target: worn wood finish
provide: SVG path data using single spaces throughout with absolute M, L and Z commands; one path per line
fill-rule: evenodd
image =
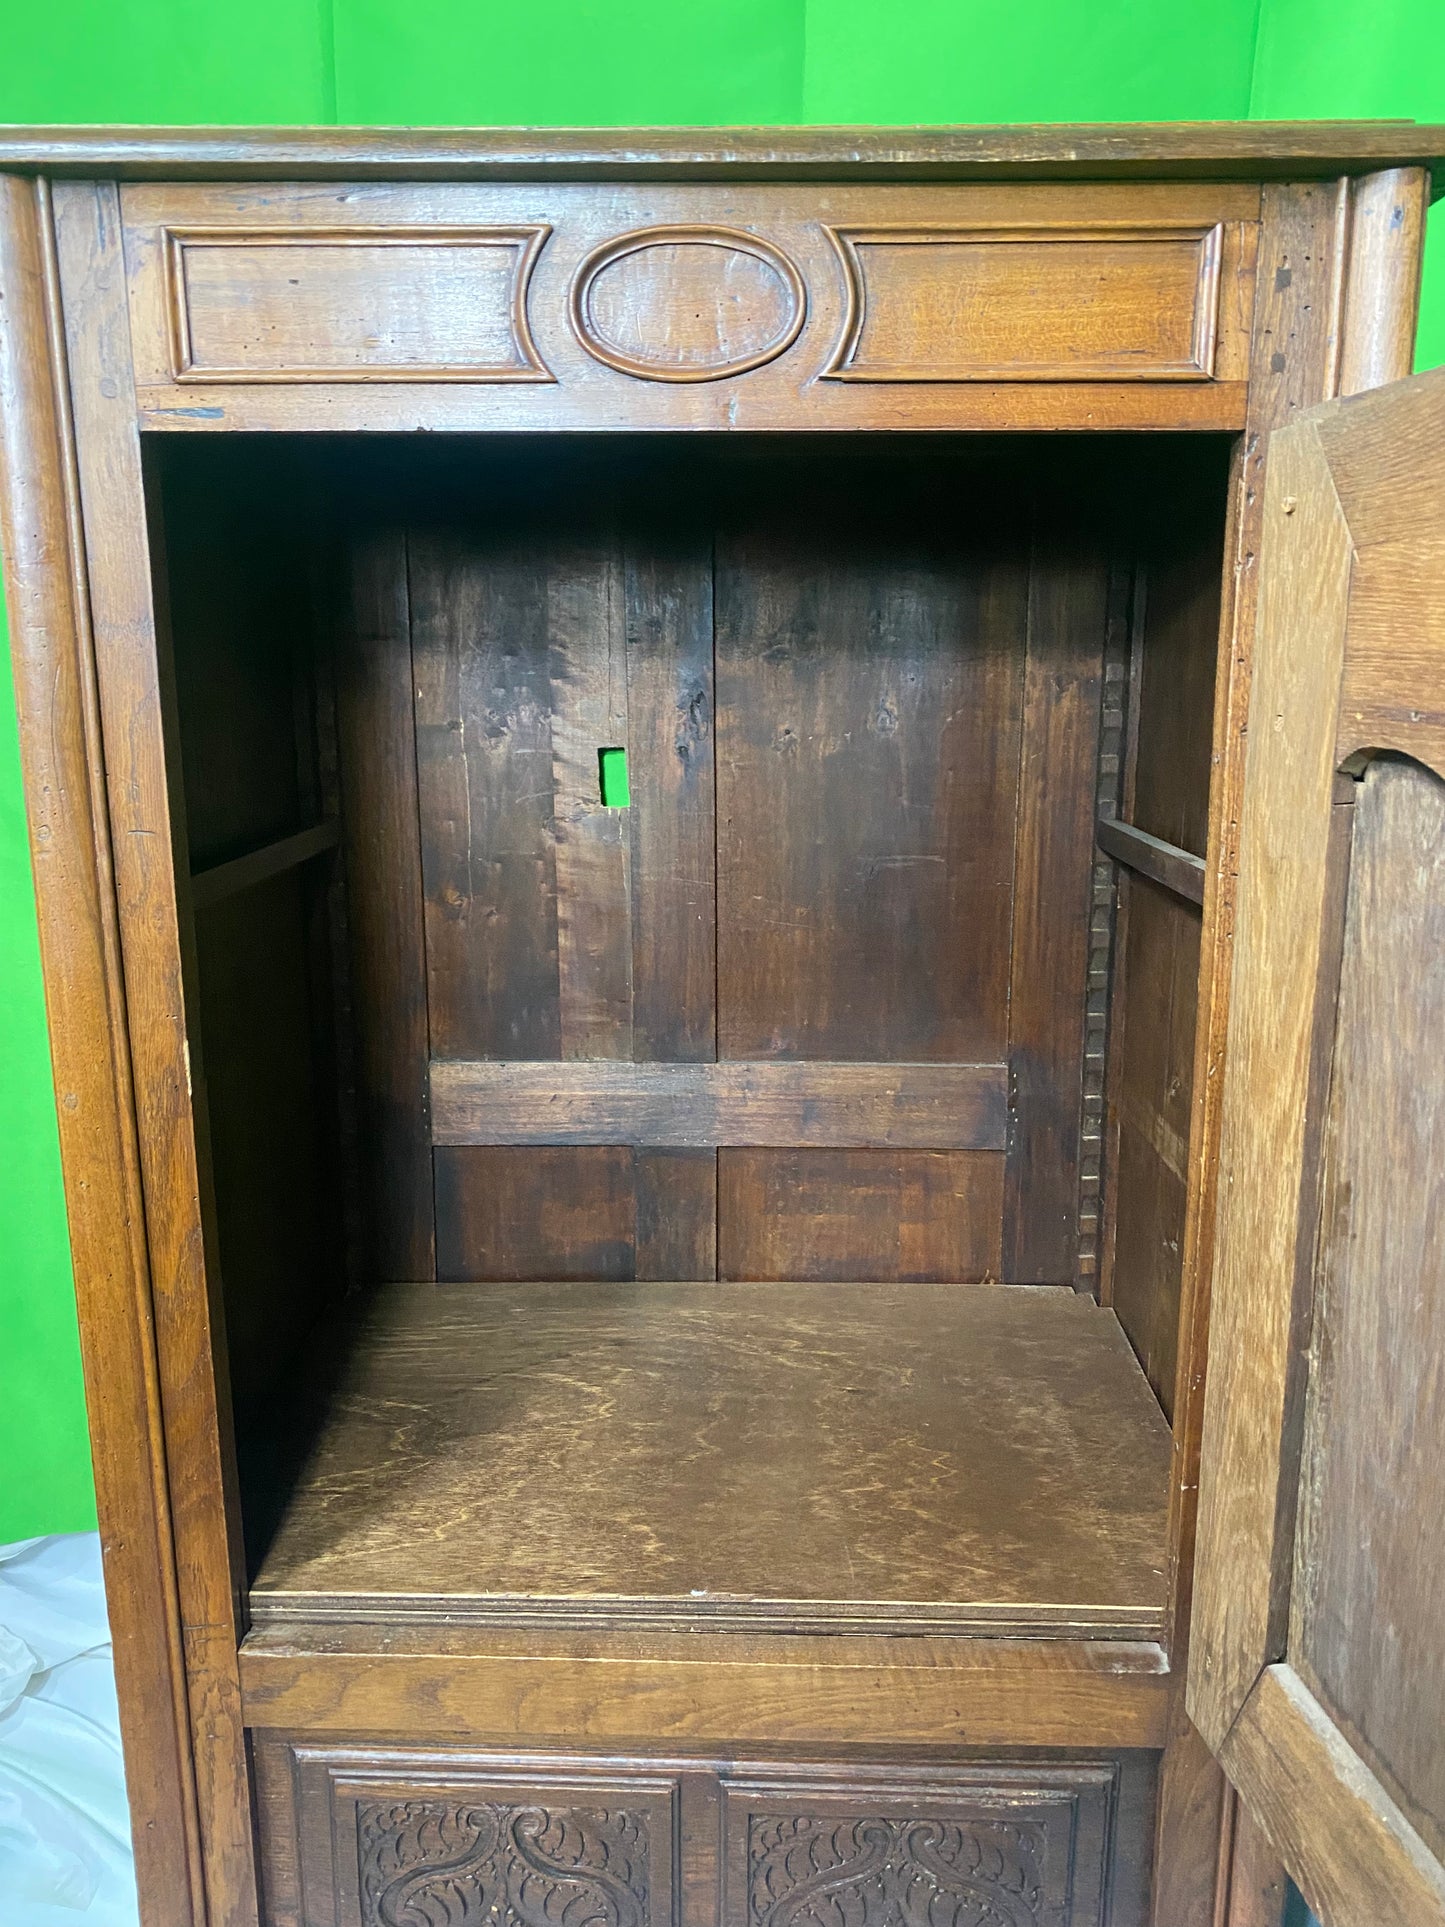
M 353 1328 L 329 1414 L 252 1590 L 253 1619 L 325 1611 L 400 1616 L 730 1625 L 1045 1628 L 1146 1636 L 1158 1624 L 1168 1433 L 1111 1316 L 1073 1295 L 930 1286 L 699 1287 L 397 1287 Z
M 1308 120 L 1005 126 L 616 129 L 143 128 L 70 125 L 0 129 L 0 168 L 138 179 L 204 179 L 236 174 L 258 179 L 371 178 L 394 174 L 420 179 L 533 177 L 558 180 L 631 175 L 712 179 L 783 177 L 829 180 L 892 178 L 1305 180 L 1418 163 L 1445 154 L 1445 127 L 1404 120 Z
M 673 1148 L 762 1145 L 1001 1150 L 1004 1144 L 1007 1075 L 1005 1065 L 878 1064 L 775 1061 L 704 1063 L 495 1063 L 436 1060 L 429 1071 L 435 1144 L 628 1144 Z
M 1434 1927 L 1445 1918 L 1445 1868 L 1352 1750 L 1287 1664 L 1266 1667 L 1222 1750 L 1227 1771 L 1322 1922 L 1331 1927 L 1365 1919 L 1390 1927 Z
M 570 1744 L 756 1744 L 803 1754 L 813 1746 L 876 1750 L 886 1721 L 890 1747 L 1157 1746 L 1163 1741 L 1172 1688 L 1161 1647 L 1149 1642 L 900 1635 L 679 1632 L 621 1629 L 603 1638 L 569 1630 L 452 1627 L 435 1620 L 396 1627 L 297 1619 L 250 1632 L 241 1650 L 247 1713 L 252 1728 L 413 1737 L 420 1728 L 441 1739 L 538 1744 L 570 1735 Z
M 1200 948 L 1192 1074 L 1179 1088 L 1189 1090 L 1188 1179 L 1183 1211 L 1168 1205 L 1181 1245 L 1181 1286 L 1172 1399 L 1175 1451 L 1170 1537 L 1175 1652 L 1183 1662 L 1189 1635 L 1214 1250 L 1217 1182 L 1248 710 L 1257 612 L 1258 563 L 1269 435 L 1311 404 L 1336 391 L 1344 322 L 1349 199 L 1341 185 L 1267 185 L 1262 195 L 1250 361 L 1250 418 L 1234 459 L 1218 652 L 1208 816 L 1207 869 Z M 1188 1848 L 1162 1830 L 1157 1851 L 1161 1861 Z M 1175 1809 L 1161 1801 L 1161 1829 Z M 1204 1919 L 1202 1894 L 1195 1899 L 1195 1918 Z M 1176 935 L 1176 958 L 1187 939 L 1182 929 Z M 1172 1762 L 1166 1755 L 1163 1778 L 1168 1789 Z M 1154 1927 L 1174 1927 L 1156 1911 Z
M 1351 183 L 1350 249 L 1338 386 L 1340 395 L 1360 393 L 1398 380 L 1413 367 L 1425 219 L 1430 195 L 1429 176 L 1423 168 L 1407 166 L 1368 174 Z
M 1224 1834 L 1223 1843 L 1227 1848 L 1227 1864 L 1221 1869 L 1226 1878 L 1222 1927 L 1282 1927 L 1288 1896 L 1286 1871 L 1268 1838 L 1230 1788 L 1231 1821 Z
M 114 189 L 75 186 L 56 195 L 56 224 L 99 704 L 109 790 L 120 939 L 149 1249 L 170 1496 L 208 1903 L 221 1916 L 255 1907 L 253 1848 L 235 1650 L 243 1613 L 230 1442 L 218 1419 L 225 1374 L 219 1279 L 206 1269 L 195 1127 L 191 1110 L 171 810 L 142 476 L 128 343 L 118 201 Z
M 1445 936 L 1445 782 L 1417 765 L 1381 759 L 1367 769 L 1356 805 L 1324 1165 L 1298 1528 L 1290 1590 L 1291 1661 L 1440 1859 L 1445 1856 L 1445 1766 L 1438 1743 L 1445 1718 L 1445 1549 L 1432 1525 L 1445 1484 L 1445 1381 L 1445 1257 L 1439 1189 L 1445 1164 L 1445 1121 L 1421 1066 L 1428 1064 L 1445 1015 L 1445 982 L 1437 966 Z M 1392 1414 L 1408 1415 L 1402 1434 L 1389 1421 Z
M 1127 1758 L 846 1762 L 794 1765 L 693 1755 L 488 1752 L 266 1734 L 258 1753 L 258 1778 L 268 1840 L 268 1891 L 275 1918 L 342 1927 L 393 1915 L 399 1905 L 435 1896 L 523 1922 L 548 1919 L 558 1908 L 592 1906 L 630 1922 L 779 1923 L 807 1904 L 821 1875 L 829 1900 L 876 1924 L 887 1904 L 879 1894 L 900 1891 L 938 1915 L 1002 1911 L 1021 1927 L 1100 1927 L 1106 1916 L 1123 1926 L 1137 1918 L 1139 1850 L 1149 1811 L 1150 1776 Z
M 1333 794 L 1335 705 L 1344 656 L 1350 538 L 1311 424 L 1272 443 L 1263 540 L 1278 560 L 1262 582 L 1251 713 L 1270 722 L 1251 732 L 1237 901 L 1227 1080 L 1220 1158 L 1221 1212 L 1210 1337 L 1211 1379 L 1203 1451 L 1212 1473 L 1201 1496 L 1201 1540 L 1208 1553 L 1196 1580 L 1190 1710 L 1206 1739 L 1218 1749 L 1262 1668 L 1281 1650 L 1281 1557 L 1293 1520 L 1279 1515 L 1299 1397 L 1299 1319 L 1308 1319 L 1306 1230 L 1318 1208 L 1317 1146 L 1320 1066 L 1320 961 L 1331 894 L 1328 832 Z M 1263 1275 L 1275 1286 L 1267 1295 L 1255 1283 Z
M 1441 1685 L 1438 1592 L 1429 1527 L 1441 1499 L 1433 1359 L 1442 1267 L 1428 1194 L 1438 1159 L 1431 1081 L 1421 1079 L 1422 1039 L 1438 1030 L 1437 955 L 1443 784 L 1430 770 L 1389 756 L 1368 760 L 1360 787 L 1337 770 L 1347 689 L 1370 690 L 1369 666 L 1353 662 L 1356 559 L 1384 539 L 1411 557 L 1419 578 L 1438 573 L 1445 380 L 1424 376 L 1408 386 L 1420 419 L 1435 426 L 1406 493 L 1394 488 L 1391 426 L 1404 388 L 1330 407 L 1275 438 L 1266 488 L 1264 566 L 1248 760 L 1204 1473 L 1189 1707 L 1317 1912 L 1333 1924 L 1371 1907 L 1418 1921 L 1445 1919 L 1442 1799 L 1434 1753 Z M 1281 1084 L 1289 1086 L 1289 1131 L 1273 1111 Z M 1382 731 L 1377 750 L 1405 748 Z
M 719 1237 L 717 1274 L 723 1279 L 784 1281 L 798 1277 L 845 1282 L 862 1278 L 902 1282 L 998 1279 L 1000 1273 L 1004 1180 L 1003 1155 L 989 1151 L 921 1152 L 729 1149 L 718 1154 Z
M 144 1927 L 199 1927 L 206 1917 L 180 1603 L 177 1584 L 149 1256 L 143 1232 L 139 1155 L 121 974 L 114 875 L 70 420 L 46 196 L 31 183 L 0 176 L 0 531 L 57 1105 L 92 1452 Z
M 1030 584 L 1018 779 L 1018 820 L 1013 853 L 1013 927 L 1007 1021 L 1010 1074 L 1010 1125 L 1005 1184 L 1002 1277 L 1009 1283 L 1071 1283 L 1077 1266 L 1079 1173 L 1094 833 L 1094 772 L 1099 740 L 1109 583 L 1108 566 L 1089 556 L 1069 556 L 1048 571 L 1035 567 Z
M 337 751 L 363 1169 L 362 1204 L 367 1226 L 365 1270 L 372 1279 L 427 1278 L 435 1275 L 430 1125 L 425 1071 L 429 1042 L 410 620 L 404 538 L 395 528 L 366 529 L 340 546 L 330 579 L 339 581 L 340 610 L 332 643 L 335 683 Z
M 228 428 L 800 429 L 1153 426 L 1231 429 L 1241 425 L 1258 188 L 1218 185 L 737 185 L 720 220 L 715 188 L 681 182 L 643 186 L 457 182 L 353 185 L 343 199 L 318 184 L 126 187 L 139 379 L 148 426 L 194 433 Z M 960 310 L 976 317 L 960 337 L 953 319 Z M 364 285 L 371 320 L 358 324 Z
M 626 1144 L 594 1145 L 578 1149 L 510 1143 L 502 1146 L 438 1146 L 435 1155 L 438 1278 L 448 1281 L 671 1278 L 713 1279 L 716 1275 L 716 1157 L 706 1150 L 638 1149 Z

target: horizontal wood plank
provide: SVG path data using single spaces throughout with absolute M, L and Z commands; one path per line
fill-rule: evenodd
M 677 1148 L 718 1146 L 1002 1150 L 1007 1121 L 1007 1067 L 1002 1064 L 969 1065 L 751 1061 L 684 1064 L 640 1064 L 620 1061 L 506 1062 L 434 1060 L 430 1069 L 433 1139 L 437 1145 L 632 1145 Z
M 421 178 L 578 178 L 593 174 L 701 178 L 786 176 L 791 178 L 1100 179 L 1173 177 L 1218 180 L 1319 178 L 1422 161 L 1445 154 L 1445 127 L 1401 120 L 919 126 L 915 127 L 436 129 L 37 126 L 0 129 L 0 169 L 174 180 L 240 175 L 258 179 L 342 178 L 362 180 L 399 173 Z
M 873 1744 L 884 1729 L 893 1745 L 1161 1746 L 1173 1684 L 1162 1649 L 1150 1641 L 969 1639 L 956 1637 L 612 1632 L 603 1639 L 581 1633 L 412 1624 L 358 1625 L 295 1622 L 251 1632 L 241 1650 L 246 1719 L 256 1727 L 456 1738 L 541 1739 L 565 1732 L 574 1743 L 611 1743 L 646 1735 L 650 1743 Z
M 235 895 L 327 853 L 337 846 L 340 831 L 335 821 L 325 821 L 278 839 L 240 856 L 193 873 L 191 880 L 191 900 L 193 908 L 200 909 Z
M 1099 847 L 1116 862 L 1147 877 L 1191 902 L 1203 905 L 1205 860 L 1133 825 L 1102 817 L 1097 824 L 1096 836 Z

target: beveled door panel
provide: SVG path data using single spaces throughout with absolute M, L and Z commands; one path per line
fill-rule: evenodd
M 1445 1082 L 1437 1060 L 1445 1013 L 1445 482 L 1445 375 L 1435 373 L 1320 412 L 1272 438 L 1266 497 L 1260 619 L 1246 776 L 1201 1497 L 1199 1564 L 1188 1692 L 1190 1713 L 1327 1927 L 1445 1922 L 1445 1784 L 1438 1742 L 1445 1720 L 1445 1198 Z

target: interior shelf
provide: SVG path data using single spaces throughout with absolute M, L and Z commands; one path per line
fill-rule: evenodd
M 256 1626 L 297 1618 L 921 1633 L 1149 1639 L 1163 1632 L 1170 1431 L 1114 1315 L 1066 1289 L 964 1284 L 421 1284 L 387 1287 L 348 1325 L 310 1445 L 254 1580 L 250 1604 Z

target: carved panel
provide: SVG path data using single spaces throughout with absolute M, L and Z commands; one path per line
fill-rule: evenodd
M 843 265 L 848 300 L 844 328 L 824 378 L 853 382 L 1104 381 L 1205 380 L 1214 373 L 1222 229 L 1169 227 L 956 229 L 943 227 L 827 229 Z
M 781 251 L 742 229 L 688 225 L 641 229 L 612 240 L 586 258 L 572 286 L 571 317 L 578 338 L 594 358 L 615 369 L 642 379 L 670 382 L 709 381 L 740 374 L 777 358 L 795 341 L 806 315 L 806 290 L 798 269 Z
M 356 1811 L 360 1863 L 359 1898 L 362 1927 L 483 1927 L 483 1923 L 505 1921 L 519 1927 L 647 1927 L 650 1917 L 648 1817 L 644 1812 L 570 1805 L 522 1805 L 437 1798 L 359 1802 Z
M 331 1746 L 267 1737 L 257 1745 L 258 1797 L 268 1908 L 264 1921 L 304 1921 L 307 1927 L 616 1927 L 674 1927 L 674 1872 L 678 1849 L 680 1785 L 676 1772 L 561 1756 L 490 1756 L 398 1746 Z
M 1103 1766 L 959 1769 L 945 1777 L 899 1772 L 836 1782 L 725 1782 L 727 1861 L 726 1927 L 1094 1927 L 1102 1920 L 1116 1769 Z
M 423 381 L 551 382 L 532 341 L 527 316 L 527 293 L 532 267 L 551 229 L 541 224 L 495 228 L 173 229 L 166 232 L 167 307 L 174 379 L 188 383 Z

